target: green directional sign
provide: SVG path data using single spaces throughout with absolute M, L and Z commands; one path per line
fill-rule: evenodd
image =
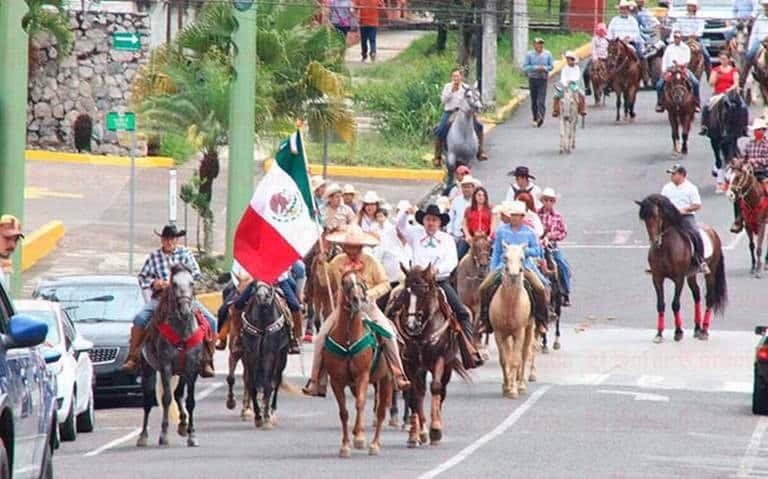
M 106 119 L 107 127 L 108 131 L 135 131 L 136 122 L 135 117 L 135 113 L 131 112 L 127 112 L 121 116 L 118 112 L 109 112 Z
M 126 32 L 113 32 L 113 47 L 115 50 L 132 51 L 138 51 L 141 47 L 141 38 L 138 33 Z

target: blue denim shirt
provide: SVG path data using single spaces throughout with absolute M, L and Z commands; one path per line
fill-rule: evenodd
M 503 252 L 504 244 L 508 244 L 525 245 L 525 268 L 539 272 L 538 268 L 530 258 L 539 258 L 543 256 L 542 250 L 534 232 L 529 227 L 522 225 L 518 230 L 513 230 L 510 224 L 503 224 L 495 231 L 495 237 L 492 249 L 492 255 L 490 269 L 493 271 L 502 268 L 504 264 Z
M 529 78 L 546 79 L 549 73 L 553 68 L 553 59 L 551 53 L 547 50 L 543 50 L 541 54 L 537 54 L 535 50 L 531 50 L 526 54 L 523 65 L 523 69 L 527 74 Z M 536 68 L 539 66 L 544 66 L 545 70 L 541 71 Z

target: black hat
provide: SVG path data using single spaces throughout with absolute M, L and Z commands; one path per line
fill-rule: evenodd
M 520 177 L 524 177 L 535 180 L 536 178 L 530 174 L 529 169 L 528 167 L 523 166 L 519 166 L 513 171 L 508 172 L 508 176 Z
M 154 233 L 158 236 L 162 238 L 175 238 L 182 237 L 186 236 L 186 231 L 182 230 L 178 231 L 176 225 L 170 224 L 164 227 L 161 233 L 158 233 L 155 229 Z
M 442 227 L 446 226 L 450 220 L 450 216 L 445 213 L 441 213 L 440 208 L 435 204 L 429 204 L 425 210 L 420 210 L 415 213 L 415 218 L 418 223 L 423 225 L 423 220 L 427 215 L 439 217 Z

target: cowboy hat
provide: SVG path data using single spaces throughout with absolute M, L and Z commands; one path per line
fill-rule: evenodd
M 541 37 L 536 37 L 534 40 L 534 44 L 543 44 L 545 43 L 543 38 Z
M 362 200 L 363 205 L 364 204 L 378 204 L 382 202 L 384 200 L 378 196 L 376 192 L 368 190 L 365 194 Z
M 520 177 L 524 177 L 535 180 L 536 178 L 530 174 L 529 168 L 524 166 L 518 166 L 515 170 L 508 172 L 508 176 Z
M 399 211 L 406 211 L 412 208 L 412 204 L 407 200 L 400 200 L 397 204 L 396 209 Z
M 330 242 L 344 245 L 357 246 L 375 246 L 379 244 L 379 240 L 370 234 L 364 232 L 360 226 L 356 224 L 348 225 L 345 230 L 333 233 L 326 236 L 326 240 Z
M 174 238 L 183 237 L 187 234 L 185 230 L 177 230 L 176 225 L 170 224 L 165 226 L 159 234 L 155 229 L 154 233 L 158 236 L 162 238 Z
M 576 54 L 572 51 L 566 51 L 565 56 L 566 60 L 568 58 L 573 58 L 571 59 L 577 60 L 577 58 Z
M 480 186 L 481 184 L 480 180 L 479 180 L 475 178 L 469 174 L 466 174 L 462 179 L 459 183 L 459 184 L 463 186 L 465 184 L 472 184 L 476 186 Z
M 768 122 L 766 122 L 763 118 L 759 117 L 756 117 L 750 127 L 750 129 L 754 131 L 755 130 L 764 129 L 768 128 Z
M 446 226 L 449 222 L 450 218 L 448 214 L 442 212 L 440 208 L 437 204 L 429 204 L 425 210 L 420 210 L 415 213 L 415 218 L 418 223 L 423 225 L 424 218 L 427 216 L 434 216 L 440 219 L 442 227 Z
M 327 186 L 326 190 L 324 194 L 324 199 L 327 199 L 336 194 L 342 194 L 342 189 L 340 185 L 336 183 L 333 183 L 328 186 Z
M 540 196 L 543 200 L 543 198 L 547 198 L 558 199 L 559 197 L 553 188 L 549 187 L 545 187 L 547 188 L 544 188 Z
M 493 210 L 505 216 L 521 215 L 525 215 L 527 210 L 525 203 L 516 200 L 511 202 L 505 200 Z
M 326 180 L 322 177 L 320 176 L 312 176 L 310 180 L 310 186 L 313 192 L 315 191 L 322 186 L 326 184 Z
M 352 184 L 346 184 L 343 186 L 342 193 L 343 195 L 352 194 L 356 196 L 358 195 L 358 193 Z
M 619 4 L 618 3 L 618 8 L 629 8 L 630 6 L 630 2 L 627 0 L 621 0 Z
M 21 224 L 17 217 L 9 214 L 4 215 L 0 216 L 0 234 L 7 238 L 11 238 L 15 237 L 23 239 L 22 229 Z

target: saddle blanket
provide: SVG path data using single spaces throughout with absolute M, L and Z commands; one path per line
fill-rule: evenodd
M 698 230 L 702 241 L 703 246 L 704 258 L 708 259 L 712 256 L 713 252 L 713 244 L 711 238 L 707 233 L 706 230 L 699 226 Z

